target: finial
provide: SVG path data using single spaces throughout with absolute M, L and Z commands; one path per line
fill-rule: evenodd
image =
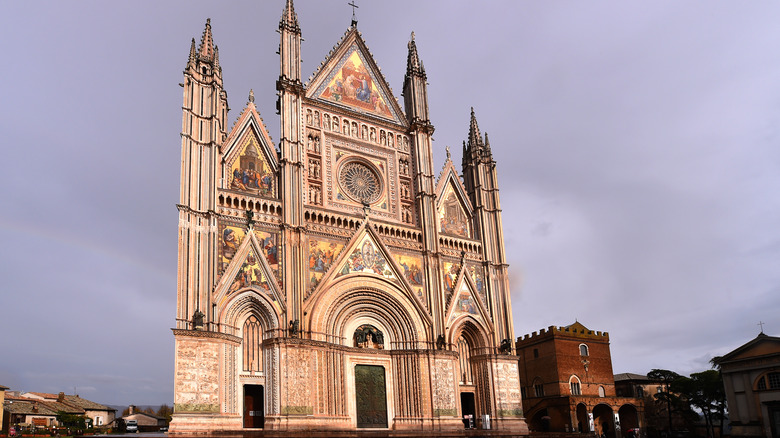
M 253 89 L 250 89 L 249 95 L 248 97 L 248 101 L 252 103 L 254 103 L 255 99 L 254 92 L 253 94 Z
M 415 35 L 414 31 L 412 31 L 410 37 L 410 41 L 414 41 L 415 39 Z
M 448 145 L 445 149 L 446 149 L 446 154 L 448 161 L 451 157 L 451 155 L 450 150 Z
M 760 333 L 762 334 L 764 333 L 763 328 L 764 323 L 762 321 L 758 321 L 760 322 L 756 325 L 759 325 L 760 327 Z
M 352 25 L 354 28 L 357 24 L 357 21 L 355 13 L 355 9 L 360 7 L 354 3 L 354 0 L 352 2 L 346 3 L 352 7 Z

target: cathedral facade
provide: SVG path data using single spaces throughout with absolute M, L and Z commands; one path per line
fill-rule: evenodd
M 181 188 L 179 205 L 178 294 L 175 339 L 175 408 L 170 434 L 237 432 L 261 428 L 279 430 L 376 428 L 394 430 L 462 430 L 464 414 L 479 421 L 489 415 L 491 428 L 526 434 L 514 337 L 496 170 L 487 136 L 482 137 L 472 110 L 460 171 L 448 157 L 438 176 L 433 168 L 432 137 L 434 129 L 428 114 L 426 75 L 413 38 L 409 41 L 402 107 L 395 97 L 357 29 L 355 20 L 307 84 L 301 83 L 301 29 L 291 0 L 286 1 L 280 22 L 280 75 L 277 82 L 280 140 L 274 144 L 255 105 L 253 94 L 230 130 L 218 51 L 208 20 L 199 45 L 193 39 L 184 75 Z

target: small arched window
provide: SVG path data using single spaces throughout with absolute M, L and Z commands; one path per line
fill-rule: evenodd
M 576 376 L 572 376 L 570 379 L 570 386 L 571 394 L 574 395 L 581 395 L 581 385 L 580 381 Z
M 581 344 L 579 345 L 580 355 L 584 357 L 590 356 L 589 355 L 589 350 L 587 345 L 585 344 Z
M 756 390 L 776 389 L 780 389 L 780 372 L 771 372 L 761 376 L 758 380 L 756 386 Z
M 599 391 L 598 389 L 599 397 L 605 397 L 605 388 L 603 386 L 599 386 Z

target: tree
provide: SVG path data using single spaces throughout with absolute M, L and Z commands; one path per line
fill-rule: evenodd
M 173 412 L 173 409 L 168 406 L 167 404 L 162 404 L 164 405 L 161 405 L 156 414 L 158 417 L 165 418 L 166 422 L 166 424 L 170 423 L 171 419 L 171 416 Z
M 722 420 L 725 415 L 725 393 L 720 373 L 716 370 L 708 370 L 702 372 L 690 374 L 690 378 L 682 377 L 674 381 L 672 385 L 672 390 L 681 394 L 691 405 L 700 410 L 704 418 L 709 436 L 714 436 L 714 421 L 721 418 L 721 432 L 722 430 Z
M 646 375 L 649 379 L 663 382 L 663 390 L 653 395 L 658 403 L 665 403 L 668 415 L 668 429 L 670 433 L 673 430 L 672 419 L 672 403 L 677 404 L 679 401 L 677 396 L 671 392 L 670 388 L 673 381 L 681 377 L 680 375 L 672 371 L 663 369 L 653 369 Z

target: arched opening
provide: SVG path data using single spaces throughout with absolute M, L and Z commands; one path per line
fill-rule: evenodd
M 576 417 L 577 421 L 576 430 L 581 433 L 585 433 L 590 432 L 590 428 L 587 409 L 586 405 L 583 403 L 579 403 L 576 408 Z
M 615 433 L 615 429 L 613 411 L 610 406 L 604 404 L 600 404 L 593 408 L 594 424 L 594 428 L 597 435 L 604 436 L 607 438 L 616 438 Z
M 623 437 L 638 436 L 639 420 L 637 410 L 633 405 L 627 404 L 620 407 L 618 411 L 621 432 Z
M 585 344 L 580 344 L 579 347 L 580 352 L 580 356 L 586 357 L 589 356 L 589 350 L 587 345 Z

